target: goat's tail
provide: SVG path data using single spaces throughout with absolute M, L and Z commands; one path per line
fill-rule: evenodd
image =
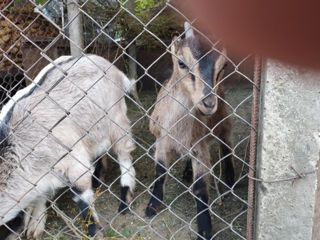
M 141 106 L 143 106 L 139 98 L 136 86 L 136 80 L 132 78 L 130 80 L 125 74 L 123 80 L 124 85 L 124 89 L 126 93 L 130 93 L 136 102 Z
M 123 75 L 123 86 L 126 93 L 131 93 L 132 95 L 132 91 L 136 91 L 136 80 L 132 78 L 133 79 L 129 79 L 124 73 Z

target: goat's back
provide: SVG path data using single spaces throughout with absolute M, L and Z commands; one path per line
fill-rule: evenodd
M 0 166 L 11 171 L 27 161 L 26 167 L 38 171 L 44 166 L 48 167 L 52 166 L 67 153 L 80 149 L 85 157 L 95 157 L 98 150 L 102 151 L 100 144 L 110 145 L 112 138 L 120 137 L 128 127 L 129 121 L 126 115 L 126 107 L 123 88 L 125 75 L 109 62 L 103 58 L 93 55 L 89 55 L 79 58 L 70 58 L 47 71 L 45 78 L 37 88 L 28 96 L 21 98 L 14 106 L 8 124 L 11 129 L 7 139 L 13 152 L 17 155 L 8 161 L 0 162 Z M 2 155 L 9 154 L 6 150 Z M 4 175 L 1 181 L 6 181 Z M 14 167 L 8 169 L 8 165 Z

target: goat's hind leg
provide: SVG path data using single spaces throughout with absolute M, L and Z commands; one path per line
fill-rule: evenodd
M 105 155 L 100 157 L 99 158 L 96 164 L 94 173 L 92 177 L 92 185 L 94 188 L 98 188 L 101 184 L 101 181 L 105 181 L 103 179 L 105 176 L 107 172 L 107 156 Z
M 231 134 L 231 121 L 229 118 L 224 120 L 225 121 L 222 126 L 217 135 L 219 139 L 220 151 L 221 151 L 224 164 L 223 163 L 224 168 L 225 182 L 229 187 L 232 187 L 235 181 L 235 172 L 234 168 L 233 157 L 231 147 L 232 147 Z
M 193 179 L 192 161 L 190 157 L 189 156 L 186 160 L 185 171 L 184 169 L 183 176 L 183 180 L 188 183 L 191 183 Z
M 114 151 L 117 155 L 120 167 L 121 174 L 120 179 L 121 188 L 120 191 L 120 199 L 121 203 L 117 211 L 124 215 L 128 210 L 128 206 L 131 201 L 133 197 L 133 193 L 135 186 L 135 170 L 132 164 L 132 160 L 131 153 L 134 150 L 135 146 L 130 137 L 126 136 L 120 141 L 116 143 L 114 147 Z

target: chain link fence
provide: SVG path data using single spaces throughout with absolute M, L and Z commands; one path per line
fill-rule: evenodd
M 259 74 L 258 65 L 251 56 L 237 56 L 225 49 L 219 41 L 214 42 L 196 28 L 197 22 L 191 20 L 170 1 L 140 0 L 133 1 L 107 0 L 68 1 L 52 0 L 5 0 L 0 3 L 0 57 L 1 97 L 0 206 L 0 239 L 229 239 L 251 239 L 253 194 L 252 181 L 248 197 L 249 174 L 253 176 Z

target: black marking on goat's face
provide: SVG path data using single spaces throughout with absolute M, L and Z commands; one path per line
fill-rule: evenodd
M 217 89 L 215 86 L 223 74 L 223 69 L 226 61 L 224 55 L 212 50 L 210 46 L 199 39 L 197 36 L 182 40 L 177 40 L 172 50 L 175 55 L 172 60 L 176 62 L 174 71 L 178 76 L 181 82 L 186 95 L 188 95 L 192 102 L 203 115 L 210 115 L 216 112 L 218 103 L 218 99 L 216 95 Z

